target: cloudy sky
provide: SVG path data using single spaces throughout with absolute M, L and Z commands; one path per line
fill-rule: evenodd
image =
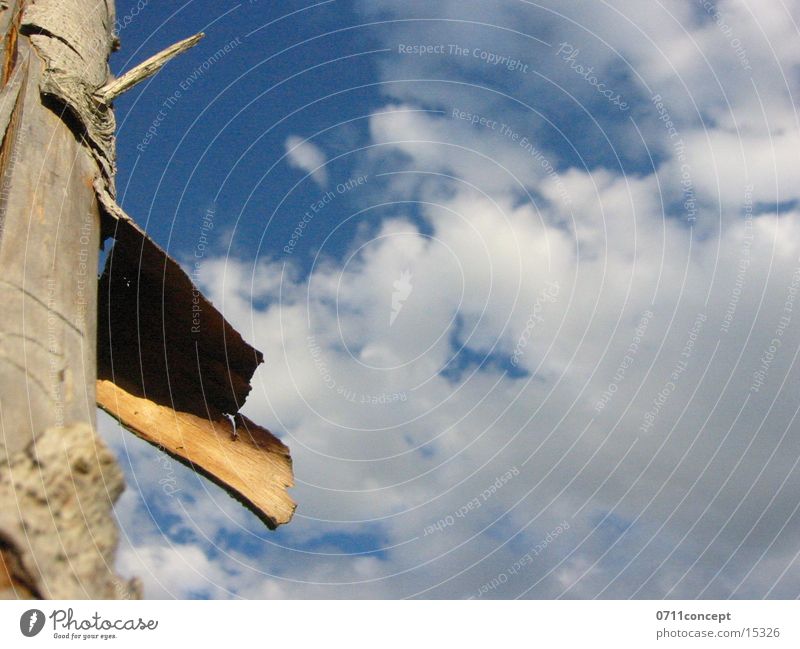
M 172 3 L 120 0 L 117 14 L 123 47 L 112 62 L 118 72 L 197 30 L 208 33 L 202 44 L 118 102 L 121 203 L 178 259 L 189 262 L 207 214 L 214 214 L 213 242 L 201 263 L 201 286 L 230 321 L 266 355 L 244 412 L 279 435 L 292 448 L 298 509 L 292 523 L 272 533 L 225 493 L 102 418 L 100 426 L 126 470 L 129 488 L 116 508 L 123 534 L 119 570 L 142 578 L 148 597 L 253 598 L 794 598 L 800 595 L 800 424 L 797 420 L 800 379 L 800 136 L 796 105 L 800 88 L 800 2 L 793 0 L 589 0 L 350 0 L 218 3 L 207 0 Z

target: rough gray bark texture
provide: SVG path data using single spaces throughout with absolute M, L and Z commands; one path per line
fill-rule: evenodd
M 27 593 L 41 598 L 93 599 L 131 598 L 137 595 L 135 584 L 124 583 L 113 574 L 113 563 L 116 544 L 111 506 L 123 490 L 123 477 L 113 456 L 96 437 L 90 425 L 76 424 L 62 428 L 52 428 L 37 434 L 36 441 L 12 458 L 0 477 L 0 501 L 7 505 L 0 513 L 0 545 L 13 560 L 9 562 L 12 582 L 21 585 Z
M 0 297 L 0 486 L 0 597 L 119 598 L 135 595 L 135 589 L 117 579 L 112 567 L 118 532 L 110 509 L 123 488 L 123 477 L 94 430 L 95 419 L 97 266 L 100 231 L 100 209 L 94 187 L 99 178 L 113 192 L 114 160 L 113 113 L 92 96 L 95 91 L 110 80 L 107 61 L 112 48 L 113 0 L 17 0 L 0 3 L 2 74 L 0 93 Z

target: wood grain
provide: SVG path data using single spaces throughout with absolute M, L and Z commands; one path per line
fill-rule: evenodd
M 285 489 L 293 485 L 292 468 L 288 448 L 267 430 L 258 426 L 244 416 L 237 416 L 236 432 L 230 420 L 224 417 L 206 418 L 175 410 L 131 394 L 110 381 L 100 380 L 97 385 L 98 405 L 117 419 L 127 429 L 224 487 L 257 515 L 271 528 L 289 522 L 296 506 Z
M 87 129 L 76 117 L 86 104 L 87 86 L 106 81 L 113 17 L 110 4 L 93 0 L 19 0 L 3 3 L 0 18 L 2 61 L 0 176 L 0 344 L 0 541 L 5 575 L 13 588 L 6 588 L 2 596 L 23 596 L 20 584 L 36 596 L 54 598 L 107 598 L 136 596 L 136 589 L 113 574 L 118 533 L 111 506 L 125 486 L 113 456 L 95 436 L 97 266 L 101 216 L 91 179 L 112 173 L 113 136 L 102 156 L 93 142 L 94 124 Z

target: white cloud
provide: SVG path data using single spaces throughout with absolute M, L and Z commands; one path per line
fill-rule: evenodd
M 198 590 L 218 583 L 215 593 L 259 597 L 468 597 L 505 575 L 484 597 L 659 597 L 796 596 L 798 457 L 796 390 L 800 381 L 798 303 L 786 310 L 800 283 L 800 212 L 791 208 L 778 215 L 758 203 L 794 199 L 795 114 L 778 79 L 798 63 L 785 43 L 798 41 L 777 9 L 746 11 L 736 3 L 717 3 L 752 55 L 756 86 L 741 84 L 730 44 L 702 8 L 682 4 L 672 18 L 635 2 L 553 4 L 592 31 L 551 14 L 504 7 L 487 15 L 462 3 L 368 3 L 372 11 L 480 17 L 533 33 L 544 23 L 549 41 L 573 40 L 609 79 L 623 67 L 611 45 L 666 99 L 689 153 L 699 213 L 692 228 L 685 218 L 681 163 L 645 92 L 635 115 L 653 161 L 627 174 L 610 164 L 562 164 L 571 145 L 587 156 L 606 145 L 598 133 L 568 133 L 568 142 L 547 135 L 546 124 L 516 101 L 454 84 L 391 84 L 386 105 L 369 119 L 373 147 L 361 161 L 387 174 L 375 190 L 405 200 L 408 209 L 363 229 L 345 252 L 321 250 L 315 271 L 306 278 L 293 258 L 214 259 L 203 265 L 202 282 L 227 316 L 266 356 L 246 408 L 249 416 L 283 434 L 292 449 L 298 482 L 296 521 L 274 535 L 261 535 L 228 504 L 199 495 L 185 506 L 178 529 L 203 531 L 202 553 L 182 542 L 165 549 L 151 536 L 133 540 L 124 565 L 133 572 L 175 564 L 170 580 Z M 527 51 L 503 32 L 398 23 L 384 40 L 466 39 L 477 34 L 514 53 Z M 391 57 L 381 70 L 385 78 L 459 78 L 469 66 L 442 59 Z M 497 117 L 528 139 L 559 171 L 553 175 L 513 137 L 452 118 L 453 107 Z M 549 57 L 540 67 L 599 115 L 607 106 Z M 542 112 L 558 110 L 552 96 L 532 93 L 543 82 L 497 76 Z M 624 132 L 621 158 L 640 145 L 627 117 L 604 132 L 615 146 Z M 414 287 L 391 327 L 393 285 L 408 270 Z M 311 173 L 326 160 L 315 148 L 298 166 Z M 753 380 L 778 337 L 780 352 L 770 358 L 759 390 Z M 225 546 L 230 533 L 243 533 L 249 550 Z M 536 303 L 546 285 L 557 283 L 558 299 Z M 632 91 L 637 84 L 619 74 L 620 87 Z M 753 113 L 754 102 L 765 104 L 768 118 Z M 520 351 L 518 371 L 508 373 L 515 350 Z M 564 519 L 569 530 L 552 535 Z M 647 312 L 646 332 L 636 332 Z M 536 559 L 514 566 L 533 551 Z
M 326 166 L 327 158 L 324 152 L 317 146 L 308 140 L 297 136 L 291 136 L 286 139 L 285 146 L 286 154 L 288 163 L 293 167 L 301 170 L 309 174 L 320 187 L 325 188 L 328 182 L 328 176 Z

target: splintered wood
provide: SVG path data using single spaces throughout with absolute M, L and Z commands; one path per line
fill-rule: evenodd
M 131 394 L 109 381 L 98 381 L 97 388 L 98 405 L 119 419 L 125 427 L 225 488 L 256 514 L 271 528 L 289 522 L 296 507 L 285 490 L 293 484 L 291 461 L 287 447 L 268 431 L 242 416 L 238 416 L 235 431 L 231 421 L 225 417 L 209 418 L 178 411 Z
M 229 418 L 247 422 L 239 413 L 249 393 L 251 380 L 264 355 L 249 345 L 202 294 L 174 259 L 155 243 L 115 201 L 113 184 L 106 183 L 104 177 L 96 177 L 93 183 L 102 216 L 102 238 L 111 237 L 114 242 L 98 287 L 98 378 L 115 384 L 116 392 L 105 386 L 97 403 L 121 422 L 125 427 L 216 482 L 253 511 L 271 528 L 290 521 L 295 506 L 285 489 L 293 485 L 291 460 L 287 448 L 268 431 L 249 422 L 237 441 Z M 178 43 L 132 69 L 128 74 L 103 86 L 94 95 L 106 102 L 159 69 L 167 60 L 199 43 L 202 33 Z
M 293 484 L 289 450 L 274 436 L 239 414 L 262 356 L 246 342 L 196 288 L 174 260 L 155 244 L 116 203 L 113 99 L 198 42 L 201 35 L 189 38 L 151 58 L 118 80 L 110 72 L 107 59 L 118 42 L 111 30 L 115 20 L 113 0 L 11 0 L 0 3 L 0 269 L 0 470 L 0 597 L 123 598 L 139 596 L 136 582 L 125 582 L 113 573 L 118 534 L 111 508 L 125 486 L 121 470 L 95 431 L 96 403 L 118 418 L 127 428 L 221 485 L 273 527 L 289 521 L 295 508 L 285 489 Z M 98 289 L 96 278 L 99 244 L 110 236 L 116 240 Z
M 251 378 L 264 356 L 247 343 L 193 284 L 187 274 L 117 206 L 114 218 L 105 225 L 114 241 L 98 286 L 98 404 L 130 430 L 216 482 L 253 511 L 271 528 L 290 521 L 295 506 L 285 489 L 293 485 L 291 460 L 287 448 L 271 433 L 238 414 L 249 393 Z M 240 422 L 235 431 L 231 419 Z
M 136 66 L 122 76 L 105 85 L 95 92 L 95 96 L 106 105 L 110 104 L 113 100 L 137 84 L 157 73 L 168 61 L 193 47 L 205 36 L 202 32 L 173 45 Z

